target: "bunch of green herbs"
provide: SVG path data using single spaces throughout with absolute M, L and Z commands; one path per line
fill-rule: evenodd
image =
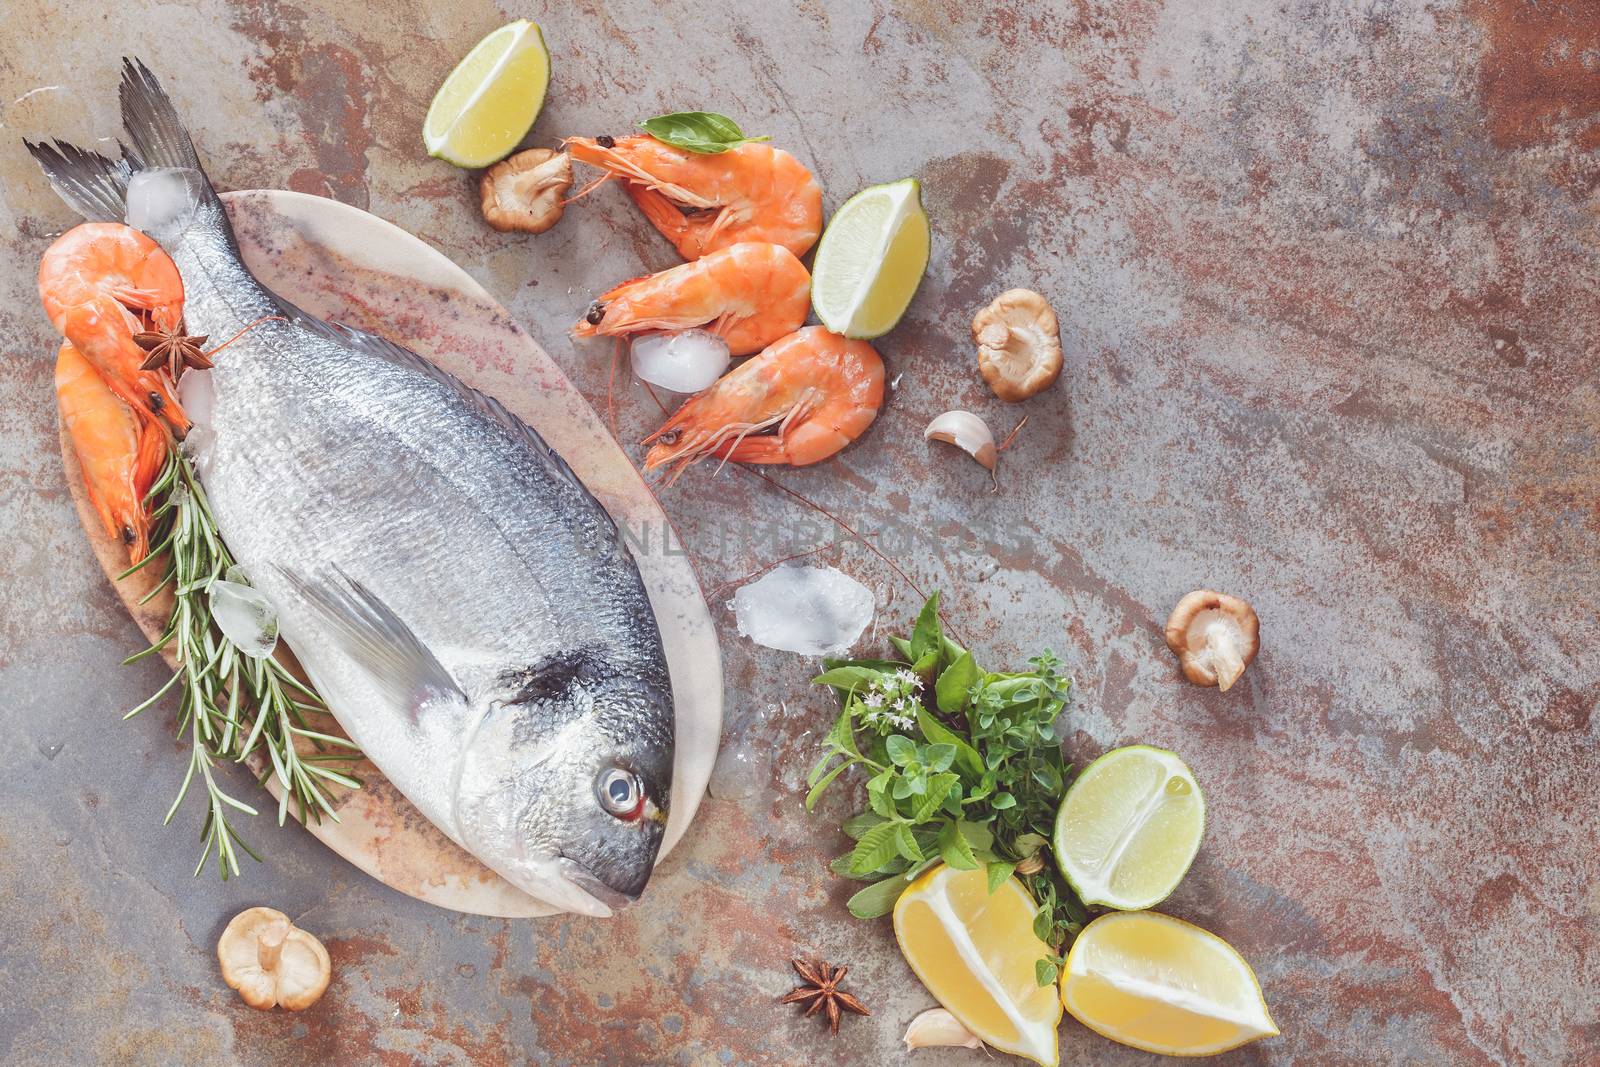
M 277 822 L 284 824 L 292 797 L 300 822 L 338 817 L 327 792 L 330 784 L 361 788 L 348 769 L 361 755 L 350 740 L 311 728 L 309 715 L 327 714 L 321 699 L 274 658 L 247 655 L 223 634 L 212 618 L 209 597 L 211 583 L 226 576 L 235 563 L 220 536 L 207 499 L 188 457 L 175 445 L 149 494 L 154 545 L 145 559 L 119 576 L 121 580 L 158 560 L 165 562 L 160 582 L 141 599 L 146 603 L 167 588 L 173 592 L 173 607 L 163 634 L 148 648 L 126 659 L 129 664 L 171 648 L 178 662 L 172 676 L 155 694 L 126 714 L 128 719 L 151 707 L 176 688 L 179 698 L 177 735 L 188 742 L 188 766 L 182 785 L 163 821 L 169 823 L 197 777 L 205 787 L 207 811 L 200 832 L 203 848 L 194 872 L 197 876 L 212 855 L 223 880 L 240 873 L 237 848 L 260 860 L 229 820 L 232 812 L 256 815 L 258 810 L 224 790 L 214 771 L 218 761 L 242 762 L 260 749 L 268 760 L 259 782 L 264 786 L 276 777 L 281 786 Z M 308 742 L 309 753 L 298 750 L 296 740 Z
M 1054 823 L 1071 768 L 1063 759 L 1055 723 L 1070 701 L 1071 683 L 1049 650 L 1031 659 L 1028 672 L 998 673 L 979 667 L 972 654 L 942 633 L 936 592 L 922 608 L 909 638 L 889 637 L 898 658 L 831 661 L 814 683 L 834 688 L 842 700 L 841 712 L 824 742 L 826 751 L 810 773 L 806 809 L 812 809 L 829 785 L 853 767 L 865 774 L 866 807 L 842 825 L 856 845 L 831 865 L 837 874 L 871 883 L 851 897 L 848 909 L 860 919 L 886 915 L 913 878 L 941 861 L 963 871 L 985 867 L 991 893 L 1013 875 L 1020 879 L 1038 904 L 1033 930 L 1051 951 L 1035 965 L 1040 986 L 1055 980 L 1067 946 L 1087 919 L 1085 908 L 1058 871 L 1049 851 Z

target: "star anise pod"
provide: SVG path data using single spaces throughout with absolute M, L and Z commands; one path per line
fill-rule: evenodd
M 203 350 L 209 335 L 192 336 L 184 334 L 185 324 L 181 322 L 171 329 L 158 327 L 150 331 L 135 334 L 133 341 L 149 354 L 140 369 L 153 370 L 165 365 L 174 383 L 186 367 L 209 370 L 214 364 Z
M 856 998 L 838 987 L 849 967 L 832 968 L 824 961 L 799 958 L 790 962 L 804 983 L 781 998 L 780 1003 L 809 1003 L 803 1015 L 809 1017 L 820 1011 L 825 1011 L 833 1033 L 837 1035 L 843 1009 L 866 1017 L 872 1013 Z

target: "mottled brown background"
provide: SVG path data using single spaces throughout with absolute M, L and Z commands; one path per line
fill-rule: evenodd
M 753 649 L 724 623 L 730 739 L 747 736 L 777 761 L 756 797 L 712 800 L 638 908 L 618 921 L 509 922 L 451 915 L 395 894 L 348 867 L 297 828 L 250 827 L 269 860 L 226 887 L 188 877 L 196 810 L 158 826 L 182 762 L 159 717 L 116 721 L 162 670 L 115 666 L 139 641 L 81 541 L 58 468 L 47 356 L 53 341 L 33 295 L 33 263 L 69 218 L 18 149 L 44 98 L 5 104 L 44 84 L 83 89 L 81 125 L 113 134 L 115 61 L 134 50 L 167 79 L 221 187 L 287 186 L 364 206 L 427 239 L 480 278 L 603 406 L 605 353 L 571 346 L 563 330 L 597 288 L 675 259 L 614 188 L 601 190 L 540 239 L 492 233 L 478 221 L 470 179 L 421 153 L 418 128 L 434 85 L 477 37 L 513 15 L 540 20 L 556 54 L 552 93 L 533 140 L 621 131 L 649 113 L 700 106 L 729 112 L 813 164 L 832 207 L 864 184 L 917 174 L 935 227 L 933 267 L 904 323 L 880 346 L 900 385 L 864 443 L 832 464 L 777 477 L 891 545 L 921 531 L 902 559 L 919 585 L 946 589 L 952 622 L 997 665 L 1051 645 L 1075 673 L 1074 755 L 1140 739 L 1178 748 L 1202 780 L 1212 813 L 1203 852 L 1169 909 L 1227 936 L 1255 964 L 1284 1037 L 1227 1057 L 1236 1064 L 1591 1064 L 1600 1062 L 1600 867 L 1596 736 L 1600 398 L 1594 367 L 1600 323 L 1600 6 L 1592 2 L 1222 2 L 651 4 L 129 3 L 107 6 L 12 0 L 0 15 L 1 393 L 8 409 L 0 469 L 0 1060 L 9 1063 L 894 1063 L 903 1023 L 927 1003 L 882 925 L 846 919 L 846 886 L 826 873 L 843 797 L 808 819 L 795 790 L 827 713 L 798 658 Z M 979 469 L 922 445 L 919 429 L 938 410 L 969 406 L 1003 429 L 1019 413 L 990 398 L 975 372 L 966 324 L 975 306 L 1010 284 L 1040 288 L 1060 309 L 1068 364 L 1058 388 L 1036 401 L 993 498 Z M 837 536 L 792 499 L 741 473 L 695 471 L 663 496 L 697 550 L 708 593 L 775 557 Z M 339 972 L 326 998 L 302 1017 L 249 1012 L 217 979 L 211 946 L 229 914 L 254 902 L 280 906 L 327 940 Z M 1231 695 L 1185 686 L 1158 629 L 1177 596 L 1205 584 L 1250 598 L 1262 617 L 1266 650 Z M 775 1007 L 789 955 L 812 949 L 843 963 L 876 1017 L 849 1021 L 839 1039 Z M 884 626 L 911 612 L 916 597 L 859 545 L 822 554 L 878 589 Z M 1062 1058 L 1069 1064 L 1151 1063 L 1067 1023 Z M 636 442 L 658 417 L 644 394 L 618 397 L 623 437 Z M 744 528 L 719 548 L 723 523 L 777 523 L 794 547 Z M 982 1063 L 979 1053 L 918 1053 L 917 1063 Z

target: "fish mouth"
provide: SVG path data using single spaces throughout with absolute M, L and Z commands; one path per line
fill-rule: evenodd
M 612 887 L 581 863 L 563 855 L 556 860 L 562 877 L 593 898 L 605 908 L 603 915 L 609 915 L 613 910 L 627 907 L 637 899 L 637 894 L 630 894 Z

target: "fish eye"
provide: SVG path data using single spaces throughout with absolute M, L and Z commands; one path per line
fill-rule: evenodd
M 602 807 L 613 816 L 626 820 L 636 818 L 642 810 L 645 797 L 642 784 L 636 775 L 622 768 L 612 767 L 602 771 L 596 781 L 596 792 Z

